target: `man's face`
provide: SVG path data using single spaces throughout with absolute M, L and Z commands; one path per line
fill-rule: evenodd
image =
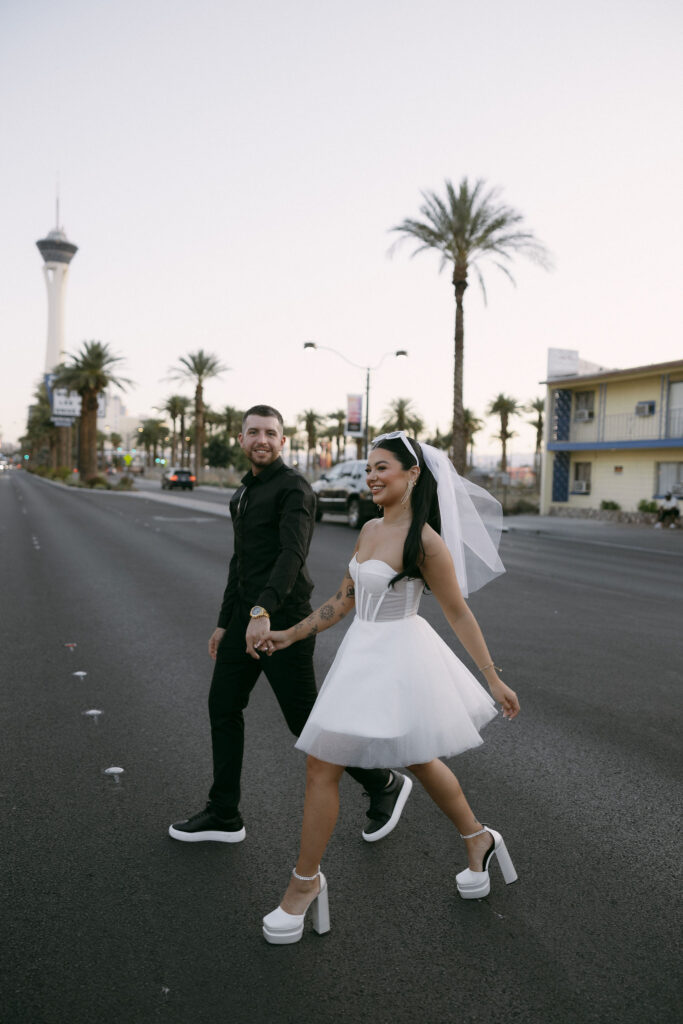
M 243 425 L 243 431 L 238 438 L 240 444 L 252 467 L 252 472 L 257 473 L 262 469 L 273 463 L 279 456 L 286 441 L 279 422 L 276 417 L 264 417 L 250 414 Z

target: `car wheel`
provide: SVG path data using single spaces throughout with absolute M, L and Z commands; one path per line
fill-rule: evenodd
M 323 512 L 318 501 L 316 501 L 315 510 L 315 521 L 318 522 L 322 519 Z
M 354 529 L 358 529 L 362 525 L 361 520 L 361 509 L 359 500 L 357 498 L 353 498 L 348 502 L 347 511 L 347 522 L 349 526 Z

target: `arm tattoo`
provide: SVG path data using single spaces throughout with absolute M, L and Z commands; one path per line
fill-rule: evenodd
M 330 604 L 325 604 L 320 610 L 319 614 L 321 619 L 326 620 L 331 619 L 334 615 L 334 607 Z
M 355 588 L 353 584 L 351 584 L 347 586 L 345 595 L 348 599 L 349 598 L 355 597 Z
M 343 591 L 339 590 L 336 595 L 335 600 L 339 601 L 340 600 L 342 599 L 342 592 Z

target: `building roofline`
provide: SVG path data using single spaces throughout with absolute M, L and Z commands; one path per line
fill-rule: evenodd
M 588 373 L 549 378 L 539 383 L 546 385 L 551 385 L 586 382 L 611 378 L 623 377 L 662 372 L 666 370 L 683 371 L 683 359 L 624 369 L 605 370 Z

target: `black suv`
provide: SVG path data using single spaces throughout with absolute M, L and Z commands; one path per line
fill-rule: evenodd
M 366 483 L 365 460 L 353 460 L 339 463 L 327 470 L 312 485 L 316 498 L 316 521 L 320 520 L 324 513 L 345 514 L 349 527 L 360 528 L 365 521 L 378 515 L 379 511 L 373 500 Z
M 196 481 L 195 477 L 188 468 L 176 467 L 178 468 L 170 468 L 163 473 L 161 480 L 161 489 L 167 489 L 179 488 L 192 490 Z

